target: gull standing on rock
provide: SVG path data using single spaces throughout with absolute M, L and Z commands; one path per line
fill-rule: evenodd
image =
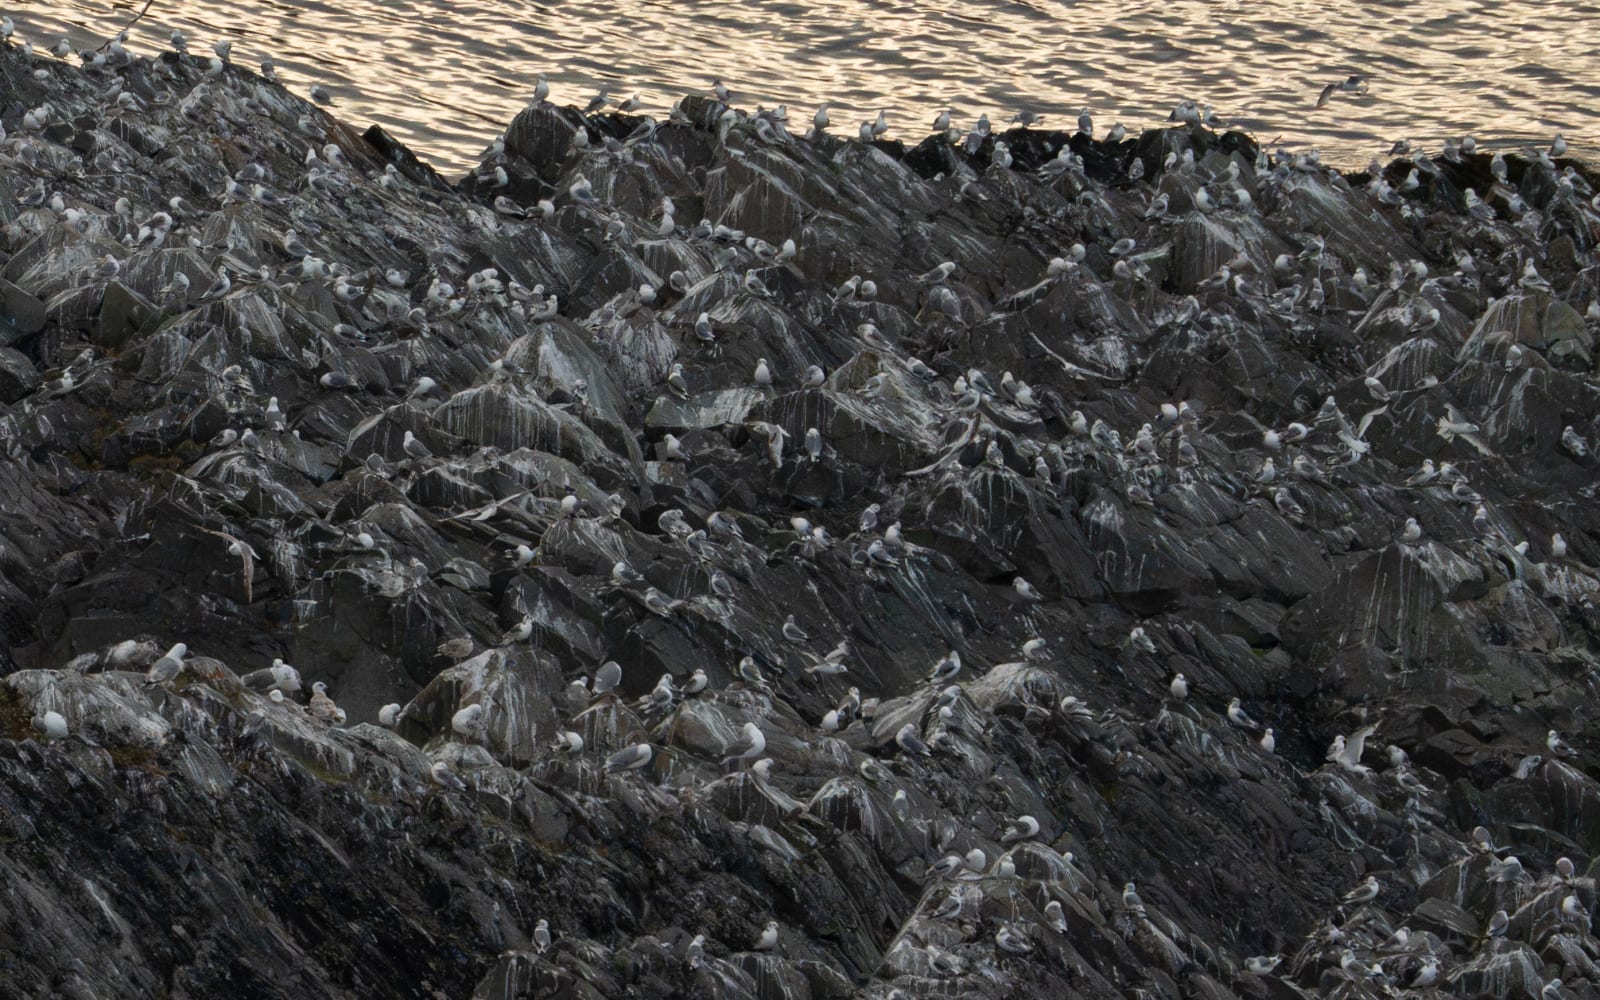
M 1375 876 L 1368 875 L 1362 883 L 1342 897 L 1342 902 L 1353 905 L 1363 904 L 1373 900 L 1381 893 L 1381 886 Z
M 752 947 L 756 950 L 772 950 L 777 946 L 779 937 L 777 921 L 769 921 Z
M 1121 899 L 1123 907 L 1130 912 L 1141 917 L 1145 915 L 1145 907 L 1136 890 L 1136 882 L 1130 881 L 1125 884 Z
M 484 707 L 480 702 L 464 707 L 453 714 L 451 721 L 451 728 L 454 733 L 474 739 L 480 739 L 484 731 Z
M 32 728 L 46 739 L 51 741 L 65 739 L 68 734 L 68 725 L 64 716 L 53 710 L 47 710 L 31 719 Z
M 896 745 L 902 750 L 907 753 L 924 756 L 931 752 L 929 747 L 920 737 L 915 723 L 906 723 L 896 734 L 895 739 Z
M 1253 731 L 1259 731 L 1262 727 L 1251 718 L 1241 707 L 1241 698 L 1235 697 L 1229 703 L 1226 713 L 1230 722 L 1242 728 Z
M 803 644 L 809 640 L 809 635 L 796 623 L 794 614 L 789 614 L 782 625 L 782 633 L 785 639 L 796 644 Z
M 1022 815 L 1012 822 L 1002 834 L 1000 838 L 1000 843 L 1005 844 L 1032 839 L 1040 832 L 1040 825 L 1037 819 L 1030 815 Z
M 170 682 L 182 671 L 187 650 L 186 644 L 180 642 L 175 644 L 149 667 L 143 683 L 148 686 Z
M 444 761 L 437 761 L 432 764 L 431 771 L 431 778 L 442 787 L 454 791 L 465 791 L 467 786 L 450 768 Z
M 654 756 L 654 746 L 648 743 L 642 743 L 629 746 L 611 755 L 605 762 L 605 772 L 614 773 L 621 771 L 642 769 L 650 763 Z
M 725 767 L 731 763 L 738 763 L 760 757 L 766 748 L 766 739 L 761 729 L 754 722 L 746 722 L 742 728 L 742 738 L 736 741 L 727 748 L 727 753 L 722 762 Z
M 312 693 L 308 707 L 312 716 L 320 721 L 332 725 L 342 723 L 345 718 L 345 714 L 327 694 L 325 682 L 318 681 L 313 684 Z
M 532 634 L 534 622 L 532 616 L 525 616 L 522 620 L 502 635 L 501 640 L 501 645 L 507 645 L 528 639 Z

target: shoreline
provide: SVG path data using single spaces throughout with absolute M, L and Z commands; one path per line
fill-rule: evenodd
M 518 110 L 509 85 L 496 74 L 493 61 L 480 68 L 494 85 L 496 114 L 478 114 L 464 95 L 436 106 L 435 117 L 451 120 L 442 131 L 405 134 L 405 111 L 365 96 L 360 70 L 372 68 L 358 59 L 348 66 L 320 64 L 310 53 L 299 51 L 272 51 L 272 35 L 259 33 L 262 29 L 241 27 L 236 39 L 252 67 L 258 55 L 275 55 L 286 68 L 286 79 L 302 91 L 322 75 L 323 84 L 331 83 L 341 110 L 353 119 L 368 119 L 384 125 L 445 172 L 468 169 L 481 148 L 481 137 L 466 125 L 470 120 L 493 127 Z M 1305 82 L 1304 103 L 1276 107 L 1274 112 L 1242 112 L 1238 126 L 1243 131 L 1259 130 L 1259 141 L 1267 141 L 1287 125 L 1292 127 L 1286 146 L 1297 153 L 1319 148 L 1326 161 L 1341 168 L 1358 169 L 1373 155 L 1383 155 L 1395 135 L 1408 134 L 1414 143 L 1438 145 L 1452 129 L 1439 122 L 1419 136 L 1396 122 L 1364 128 L 1353 110 L 1339 127 L 1307 125 L 1309 134 L 1293 125 L 1302 115 L 1336 115 L 1341 102 L 1366 99 L 1364 94 L 1336 93 L 1333 108 L 1325 112 L 1317 103 L 1316 88 Z M 997 123 L 1010 120 L 1020 107 L 1043 112 L 1047 123 L 1070 127 L 1079 107 L 1050 102 L 1043 108 L 1037 105 L 957 101 L 963 126 L 985 113 Z M 1494 127 L 1492 114 L 1475 130 L 1460 127 L 1473 116 L 1463 113 L 1453 124 L 1460 134 L 1476 133 L 1483 149 L 1521 150 L 1546 144 L 1549 135 L 1519 134 L 1515 125 Z M 1123 108 L 1118 102 L 1096 108 L 1096 118 L 1103 127 L 1119 118 L 1136 132 L 1160 127 L 1171 105 L 1154 98 L 1147 103 Z M 174 24 L 190 29 L 197 52 L 208 51 L 210 26 L 196 20 L 161 21 L 154 16 L 135 26 L 139 48 L 148 43 L 157 47 L 147 58 L 161 58 L 167 27 Z M 928 132 L 922 125 L 937 109 L 938 100 L 930 95 L 926 105 L 901 106 L 891 99 L 888 104 L 897 137 L 913 146 Z M 756 86 L 737 95 L 736 104 L 773 103 L 794 105 L 798 117 L 810 119 L 813 101 L 789 89 Z M 601 74 L 592 79 L 577 79 L 558 74 L 554 84 L 568 95 L 592 93 L 595 86 L 615 90 L 619 101 L 629 91 L 626 81 Z M 856 114 L 869 120 L 886 96 L 856 87 L 850 90 L 852 111 L 833 100 L 836 119 L 850 118 L 849 129 L 853 131 Z M 659 84 L 647 92 L 647 110 L 665 119 L 669 103 L 682 85 Z M 1568 137 L 1591 149 L 1594 137 L 1575 123 L 1568 124 Z M 1361 69 L 1354 65 L 1328 71 L 1337 81 Z M 57 38 L 52 34 L 35 39 L 42 49 Z M 24 29 L 32 23 L 31 11 L 19 11 Z M 1378 112 L 1382 107 L 1362 103 L 1363 112 Z M 411 86 L 426 87 L 426 81 L 414 80 Z M 98 44 L 107 37 L 97 34 L 91 39 Z M 1172 94 L 1194 93 L 1179 87 Z M 1105 103 L 1084 97 L 1091 106 Z M 16 40 L 30 36 L 23 29 Z M 532 91 L 531 77 L 525 89 Z M 1496 135 L 1514 138 L 1487 138 Z

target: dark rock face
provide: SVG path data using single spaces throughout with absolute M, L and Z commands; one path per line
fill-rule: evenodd
M 692 99 L 665 125 L 532 105 L 477 175 L 451 186 L 378 129 L 361 134 L 249 73 L 172 56 L 87 71 L 0 51 L 0 447 L 0 997 L 1227 996 L 1594 996 L 1597 831 L 1595 443 L 1596 212 L 1592 175 L 1563 159 L 1454 155 L 1353 177 L 1186 126 L 1118 143 L 1040 131 L 915 145 L 790 136 L 781 120 Z M 181 671 L 144 683 L 173 642 L 190 647 Z

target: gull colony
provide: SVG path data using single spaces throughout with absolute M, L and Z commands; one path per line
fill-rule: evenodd
M 845 825 L 907 846 L 896 870 L 918 887 L 867 979 L 915 985 L 1038 959 L 1087 977 L 1069 942 L 1109 934 L 1173 971 L 1254 995 L 1267 979 L 1298 995 L 1392 995 L 1477 984 L 1486 962 L 1513 947 L 1593 949 L 1594 880 L 1530 843 L 1525 864 L 1481 829 L 1455 856 L 1363 850 L 1306 939 L 1255 955 L 1200 947 L 1181 925 L 1204 901 L 1106 841 L 995 771 L 994 756 L 1021 737 L 1104 757 L 1105 774 L 1147 772 L 1152 741 L 1184 747 L 1195 769 L 1316 787 L 1328 826 L 1359 842 L 1341 811 L 1381 801 L 1415 831 L 1442 829 L 1449 786 L 1379 704 L 1340 708 L 1341 732 L 1296 718 L 1267 688 L 1209 664 L 1194 630 L 1172 616 L 1092 618 L 1055 561 L 988 551 L 998 511 L 1076 510 L 1088 533 L 1132 543 L 1131 521 L 1199 532 L 1177 505 L 1207 502 L 1276 539 L 1313 531 L 1462 584 L 1496 574 L 1529 595 L 1592 592 L 1597 580 L 1549 518 L 1536 536 L 1488 479 L 1519 430 L 1517 410 L 1460 375 L 1464 362 L 1509 387 L 1538 381 L 1584 352 L 1600 319 L 1592 249 L 1571 249 L 1548 278 L 1523 237 L 1600 227 L 1600 199 L 1561 141 L 1508 156 L 1467 139 L 1344 176 L 1307 151 L 1260 148 L 1187 100 L 1160 134 L 1096 133 L 1087 108 L 1071 132 L 1047 132 L 1024 110 L 1002 134 L 984 117 L 964 131 L 943 111 L 909 152 L 881 113 L 840 139 L 824 104 L 797 136 L 783 107 L 743 112 L 721 80 L 657 120 L 601 91 L 580 108 L 556 108 L 541 76 L 531 106 L 454 191 L 415 158 L 338 123 L 319 84 L 305 103 L 233 59 L 226 40 L 195 56 L 180 32 L 159 59 L 136 58 L 119 38 L 92 50 L 19 48 L 5 20 L 0 35 L 46 97 L 1 121 L 9 281 L 65 314 L 83 288 L 123 303 L 120 331 L 62 351 L 15 402 L 1 441 L 15 459 L 48 448 L 48 415 L 109 393 L 137 336 L 186 372 L 161 446 L 197 558 L 215 566 L 216 602 L 249 609 L 267 592 L 325 606 L 341 577 L 438 625 L 420 660 L 440 669 L 406 701 L 339 706 L 340 664 L 310 656 L 248 658 L 204 628 L 136 635 L 12 676 L 37 739 L 62 748 L 108 741 L 112 713 L 167 733 L 173 705 L 212 689 L 243 706 L 234 741 L 267 755 L 297 739 L 383 738 L 397 761 L 393 799 L 417 803 L 502 797 L 518 771 L 598 797 L 641 796 L 666 811 L 750 796 L 800 825 L 742 819 L 731 828 L 751 850 L 798 859 Z M 768 216 L 724 191 L 719 218 L 705 213 L 715 185 L 639 196 L 628 179 L 651 170 L 690 186 L 683 136 L 693 136 L 725 186 L 739 178 L 778 202 L 816 162 L 903 173 L 932 211 L 986 219 L 1027 191 L 1047 191 L 1007 225 L 1051 234 L 1038 259 L 978 274 L 976 260 L 933 251 L 903 271 L 834 273 L 816 244 L 821 209 L 787 204 Z M 1236 331 L 1250 323 L 1330 353 L 1359 353 L 1335 326 L 1395 345 L 1336 385 L 1305 379 L 1288 414 L 1197 387 L 1168 356 L 1155 404 L 1121 389 L 1137 371 L 1126 342 L 1165 336 L 1236 356 L 1240 382 L 1281 379 Z M 204 190 L 132 182 L 149 133 L 207 113 L 241 134 L 266 121 L 293 146 L 226 163 Z M 692 927 L 676 958 L 692 974 L 748 951 L 775 960 L 811 948 L 781 908 L 756 925 Z M 1421 234 L 1436 192 L 1453 192 L 1469 233 L 1426 260 L 1362 258 L 1340 220 Z M 869 635 L 813 582 L 830 575 L 926 618 L 898 646 Z M 1572 770 L 1587 754 L 1581 733 L 1542 725 L 1534 742 L 1491 744 L 1519 781 Z M 370 227 L 387 244 L 361 248 L 330 224 L 436 204 L 434 228 Z M 1464 905 L 1417 906 L 1445 875 L 1472 880 L 1496 906 L 1480 928 Z M 608 628 L 561 635 L 542 593 L 577 589 Z M 1588 462 L 1594 428 L 1573 412 L 1538 445 L 1564 461 Z M 634 636 L 716 636 L 716 659 L 643 657 Z M 353 485 L 348 497 L 311 504 L 274 482 L 279 468 Z M 562 952 L 561 921 L 531 916 L 517 948 L 537 957 Z M 958 816 L 932 807 L 958 783 L 995 784 L 983 807 Z M 983 567 L 984 609 L 942 586 L 956 561 Z M 198 351 L 196 341 L 253 323 L 263 331 L 250 351 Z M 80 103 L 122 141 L 70 148 Z M 423 595 L 445 587 L 476 597 L 478 616 L 445 615 Z M 972 363 L 999 334 L 1026 343 L 1007 370 Z M 1043 334 L 1043 314 L 1072 315 L 1079 349 Z M 596 265 L 580 278 L 553 252 L 537 246 L 581 247 Z M 761 333 L 825 329 L 825 352 Z M 1110 672 L 1144 693 L 1094 705 Z M 1359 485 L 1373 501 L 1359 512 L 1339 507 L 1335 490 Z M 839 210 L 875 215 L 838 181 Z M 436 532 L 477 560 L 439 557 Z M 1266 235 L 1261 220 L 1293 211 L 1303 217 Z M 96 677 L 111 685 L 102 699 L 75 696 Z M 1368 90 L 1356 76 L 1317 99 Z M 1540 977 L 1537 996 L 1574 996 Z M 1107 554 L 1099 579 L 1126 571 Z

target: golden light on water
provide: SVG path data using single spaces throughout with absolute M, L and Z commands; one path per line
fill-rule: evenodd
M 172 28 L 182 28 L 197 54 L 222 37 L 235 39 L 234 60 L 251 63 L 271 54 L 285 83 L 302 92 L 320 81 L 336 98 L 335 112 L 359 126 L 378 121 L 449 175 L 464 172 L 495 133 L 530 99 L 537 75 L 547 74 L 556 101 L 582 104 L 603 86 L 617 100 L 639 92 L 648 112 L 660 115 L 685 92 L 705 92 L 714 76 L 728 82 L 740 107 L 789 105 L 795 130 L 805 128 L 816 105 L 828 99 L 836 132 L 853 135 L 857 123 L 887 108 L 893 136 L 917 142 L 937 109 L 950 106 L 963 126 L 985 111 L 999 125 L 1025 107 L 1061 127 L 1074 127 L 1079 109 L 1090 108 L 1101 133 L 1116 121 L 1135 128 L 1157 124 L 1184 97 L 1209 103 L 1222 118 L 1267 139 L 1320 147 L 1330 159 L 1360 163 L 1406 137 L 1436 148 L 1444 137 L 1472 134 L 1483 140 L 1543 142 L 1560 130 L 1580 155 L 1600 145 L 1600 5 L 1523 2 L 1323 3 L 1090 2 L 1036 7 L 1014 2 L 776 2 L 772 0 L 696 4 L 579 2 L 539 7 L 505 0 L 374 3 L 156 2 L 128 43 L 139 53 L 165 48 Z M 128 20 L 136 9 L 125 3 L 13 1 L 4 5 L 24 38 L 43 48 L 65 34 L 76 46 L 100 42 Z M 1358 73 L 1372 79 L 1368 96 L 1338 95 L 1321 111 L 1312 108 L 1323 84 Z

